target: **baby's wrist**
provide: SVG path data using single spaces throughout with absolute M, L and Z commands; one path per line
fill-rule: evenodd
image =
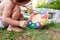
M 23 27 L 21 26 L 25 25 L 21 22 L 19 24 L 19 26 Z

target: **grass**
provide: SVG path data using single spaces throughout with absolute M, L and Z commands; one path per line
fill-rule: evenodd
M 0 40 L 60 40 L 60 23 L 56 23 L 52 22 L 52 23 L 46 25 L 40 29 L 33 29 L 27 28 L 29 27 L 24 28 L 24 32 L 20 33 L 12 32 L 14 31 L 9 32 L 5 29 L 0 29 Z

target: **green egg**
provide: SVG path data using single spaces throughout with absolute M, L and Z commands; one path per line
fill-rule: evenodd
M 31 28 L 36 28 L 36 23 L 32 23 L 30 27 Z

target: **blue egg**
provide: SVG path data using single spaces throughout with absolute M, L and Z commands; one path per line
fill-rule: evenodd
M 32 21 L 29 21 L 27 24 L 28 27 L 30 27 L 32 23 Z

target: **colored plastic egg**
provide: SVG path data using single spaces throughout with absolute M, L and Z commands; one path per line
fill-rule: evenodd
M 48 19 L 48 12 L 46 12 L 45 10 L 42 9 L 38 9 L 38 11 L 36 9 L 37 13 L 36 14 L 33 14 L 34 16 L 31 16 L 30 18 L 27 18 L 31 20 L 27 23 L 27 25 L 29 28 L 32 28 L 32 29 L 42 28 L 45 24 L 47 22 Z M 33 11 L 32 13 L 34 13 Z M 38 12 L 39 11 L 39 12 Z

